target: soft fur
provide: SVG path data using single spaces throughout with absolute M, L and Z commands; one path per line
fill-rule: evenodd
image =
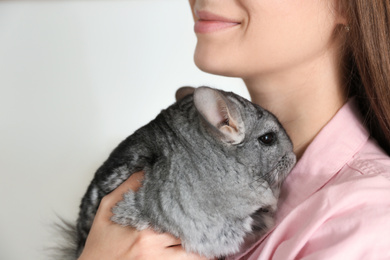
M 295 163 L 295 157 L 292 151 L 292 143 L 276 118 L 264 109 L 235 94 L 204 87 L 195 90 L 194 94 L 190 95 L 161 112 L 156 118 L 123 141 L 111 154 L 107 160 L 97 171 L 81 203 L 74 244 L 78 246 L 64 250 L 67 256 L 60 259 L 76 259 L 82 251 L 99 203 L 102 197 L 117 187 L 133 173 L 144 169 L 145 174 L 142 187 L 136 192 L 128 192 L 113 210 L 114 214 L 113 221 L 122 225 L 131 225 L 141 230 L 149 227 L 161 232 L 168 232 L 181 239 L 183 247 L 187 250 L 209 257 L 220 257 L 236 253 L 246 240 L 256 240 L 273 225 L 273 214 L 276 208 L 280 185 Z

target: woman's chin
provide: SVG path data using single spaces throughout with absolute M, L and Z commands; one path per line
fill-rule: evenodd
M 234 69 L 234 66 L 229 66 L 231 65 L 226 62 L 207 59 L 200 59 L 195 56 L 194 59 L 195 65 L 202 71 L 207 73 L 221 76 L 232 77 L 241 77 L 240 73 L 238 73 L 237 69 Z

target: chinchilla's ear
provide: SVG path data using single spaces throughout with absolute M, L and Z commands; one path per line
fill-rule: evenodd
M 193 93 L 195 89 L 196 88 L 188 86 L 185 86 L 181 87 L 177 90 L 175 95 L 176 101 L 178 101 L 191 94 L 193 94 Z
M 212 131 L 216 132 L 218 137 L 220 137 L 224 142 L 232 144 L 237 144 L 242 142 L 245 136 L 244 129 L 244 125 L 238 107 L 221 92 L 217 90 L 207 87 L 198 87 L 194 93 L 194 102 L 195 106 L 202 117 L 206 122 L 207 127 L 210 127 Z

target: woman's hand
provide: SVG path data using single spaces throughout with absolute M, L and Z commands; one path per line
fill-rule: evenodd
M 139 172 L 131 175 L 131 177 L 112 192 L 104 197 L 101 202 L 94 220 L 91 230 L 87 239 L 85 247 L 79 260 L 114 260 L 137 259 L 184 259 L 192 260 L 207 259 L 194 254 L 187 253 L 182 247 L 180 240 L 169 234 L 159 234 L 150 229 L 139 231 L 131 227 L 124 227 L 114 223 L 109 219 L 113 216 L 111 209 L 122 199 L 122 195 L 130 189 L 136 191 L 141 185 L 141 181 L 143 178 L 143 172 Z

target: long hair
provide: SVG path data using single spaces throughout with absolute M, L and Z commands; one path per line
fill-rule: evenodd
M 341 8 L 348 22 L 349 31 L 347 33 L 345 42 L 346 56 L 346 64 L 350 95 L 356 96 L 358 105 L 365 120 L 365 124 L 368 128 L 371 134 L 377 141 L 382 148 L 390 155 L 390 0 L 343 0 L 341 3 Z

